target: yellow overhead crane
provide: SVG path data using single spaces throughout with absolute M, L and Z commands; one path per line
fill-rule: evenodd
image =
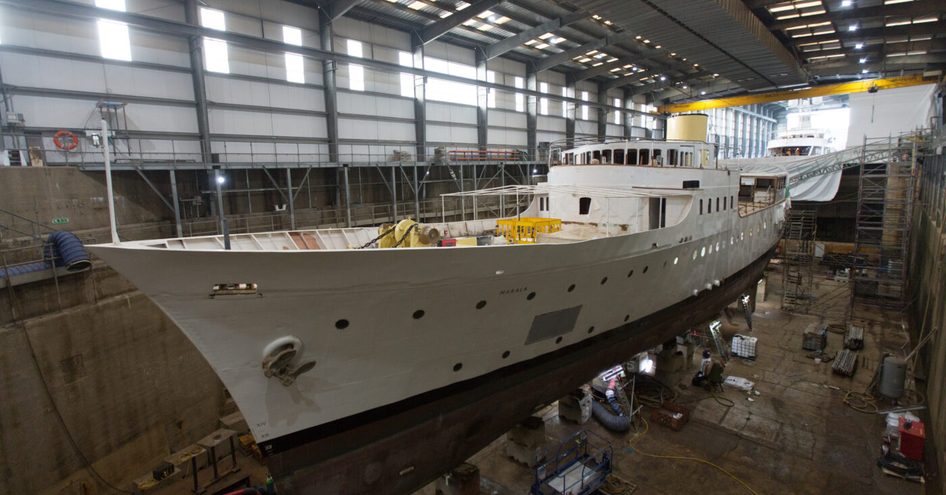
M 820 85 L 803 89 L 778 91 L 739 96 L 665 105 L 658 107 L 658 113 L 680 113 L 764 103 L 797 99 L 864 92 L 928 84 L 936 84 L 939 80 L 939 76 L 929 77 L 916 75 L 898 77 L 864 80 L 834 84 Z

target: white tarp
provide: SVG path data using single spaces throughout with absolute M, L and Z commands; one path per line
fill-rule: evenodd
M 788 179 L 790 199 L 794 201 L 806 201 L 825 202 L 833 199 L 839 188 L 841 177 L 841 167 L 832 165 L 839 162 L 837 156 L 846 153 L 842 152 L 827 155 L 794 157 L 794 156 L 720 160 L 721 164 L 731 170 L 739 170 L 745 175 L 769 176 L 774 175 L 786 175 Z

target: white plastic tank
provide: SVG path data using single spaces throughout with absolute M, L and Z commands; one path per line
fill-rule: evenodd
M 904 392 L 907 364 L 905 360 L 901 358 L 893 356 L 886 356 L 883 361 L 881 372 L 879 388 L 878 389 L 881 395 L 891 399 L 897 399 L 901 397 Z

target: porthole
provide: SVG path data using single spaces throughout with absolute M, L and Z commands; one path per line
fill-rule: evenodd
M 535 298 L 536 294 L 535 292 L 530 292 L 527 296 L 527 300 L 531 300 Z
M 508 351 L 503 352 L 502 357 L 504 359 L 508 358 L 510 355 L 510 351 L 506 350 Z
M 563 338 L 564 337 L 559 336 L 554 343 L 559 344 L 562 342 Z
M 628 272 L 627 277 L 628 278 L 629 278 L 633 276 L 634 272 L 634 270 L 632 269 Z
M 463 365 L 462 364 L 462 363 L 457 362 L 453 367 L 453 371 L 456 372 L 460 371 L 461 370 Z
M 571 284 L 566 291 L 571 292 L 576 288 L 576 285 L 575 284 Z
M 608 277 L 605 277 L 601 279 L 600 284 L 603 285 L 607 283 L 608 279 Z
M 692 258 L 694 259 L 692 260 L 696 260 L 698 255 L 698 252 L 695 250 L 694 250 Z
M 630 321 L 629 320 L 630 316 L 628 313 L 624 318 L 624 322 Z
M 706 252 L 706 248 L 705 246 L 701 248 L 700 255 L 701 257 L 705 257 Z
M 420 319 L 424 317 L 425 313 L 425 311 L 423 310 L 416 310 L 412 315 L 414 319 Z
M 588 334 L 590 334 L 594 332 L 595 328 L 594 326 L 590 326 L 587 331 Z
M 716 251 L 719 252 L 720 248 L 720 244 L 718 241 L 716 244 Z
M 666 260 L 664 261 L 662 266 L 663 266 L 665 269 L 667 265 L 667 261 Z
M 677 257 L 675 257 L 673 263 L 674 265 L 678 264 L 679 258 Z
M 480 300 L 476 305 L 476 309 L 479 310 L 484 308 L 487 304 L 488 303 L 484 300 Z
M 347 328 L 349 325 L 349 321 L 346 319 L 340 319 L 335 322 L 335 327 L 340 330 Z
M 645 266 L 643 270 L 642 269 L 642 273 L 647 273 L 649 266 Z
M 734 245 L 734 237 L 731 236 L 730 243 L 730 245 Z

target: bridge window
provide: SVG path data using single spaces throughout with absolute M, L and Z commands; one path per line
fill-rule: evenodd
M 638 150 L 634 149 L 627 149 L 627 159 L 626 161 L 628 165 L 638 165 Z
M 602 153 L 602 159 L 601 163 L 605 164 L 609 164 L 613 162 L 611 161 L 612 155 L 611 150 L 603 150 Z
M 650 153 L 649 155 L 649 150 L 645 149 L 641 149 L 639 153 L 639 164 L 642 165 L 649 165 L 650 160 L 649 159 Z
M 713 211 L 713 206 L 712 208 L 713 203 L 712 202 L 712 198 L 709 198 L 707 202 L 708 206 L 708 213 L 710 213 L 710 215 Z
M 720 199 L 718 196 L 716 199 L 716 209 L 718 213 L 720 210 Z
M 653 164 L 656 166 L 661 166 L 664 164 L 662 154 L 662 150 L 658 149 L 654 149 L 653 152 Z
M 579 200 L 579 215 L 585 215 L 589 214 L 591 201 L 591 197 L 581 197 Z
M 613 163 L 616 164 L 624 164 L 625 159 L 624 150 L 622 149 L 617 149 L 613 151 L 613 159 L 614 159 Z
M 594 164 L 598 164 L 601 163 L 601 154 L 600 150 L 594 150 L 592 153 L 592 160 L 590 163 Z
M 668 149 L 667 152 L 668 164 L 672 166 L 677 166 L 677 158 L 678 158 L 676 149 Z

